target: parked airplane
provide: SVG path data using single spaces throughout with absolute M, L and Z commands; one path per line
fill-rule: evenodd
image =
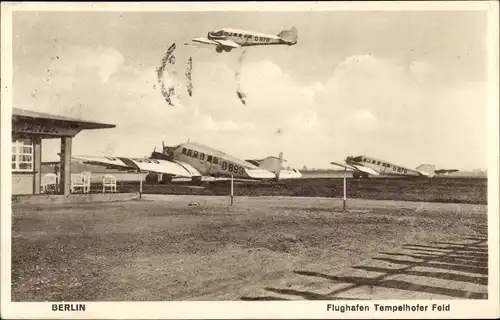
M 402 176 L 427 177 L 431 178 L 438 174 L 459 171 L 454 169 L 450 170 L 445 169 L 435 170 L 435 166 L 427 164 L 420 165 L 415 169 L 411 169 L 380 160 L 365 156 L 357 156 L 353 157 L 347 157 L 344 164 L 333 162 L 330 163 L 344 168 L 353 170 L 353 178 L 367 178 L 371 175 L 380 176 Z
M 218 53 L 224 51 L 228 52 L 235 48 L 238 48 L 247 46 L 266 45 L 293 45 L 297 43 L 297 31 L 295 27 L 293 27 L 289 30 L 285 30 L 276 35 L 257 33 L 252 31 L 248 31 L 235 29 L 225 28 L 215 31 L 208 32 L 207 38 L 196 38 L 191 41 L 204 44 L 215 45 Z
M 283 158 L 282 153 L 277 157 L 269 157 L 259 160 L 242 160 L 210 147 L 191 142 L 187 142 L 173 147 L 163 146 L 162 152 L 153 151 L 150 157 L 139 158 L 121 157 L 87 156 L 73 156 L 74 159 L 90 164 L 105 166 L 109 168 L 127 168 L 150 172 L 146 177 L 146 182 L 157 183 L 170 183 L 173 177 L 190 177 L 194 183 L 200 184 L 202 176 L 223 177 L 232 177 L 238 179 L 280 179 L 301 178 L 301 174 L 297 169 L 287 170 L 282 169 Z

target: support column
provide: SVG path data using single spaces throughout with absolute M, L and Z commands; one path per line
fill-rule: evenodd
M 41 188 L 41 161 L 42 157 L 41 152 L 41 139 L 40 137 L 37 137 L 33 138 L 33 166 L 34 172 L 33 189 L 33 193 L 36 194 L 40 194 Z
M 61 194 L 66 195 L 70 195 L 71 171 L 72 137 L 62 137 L 61 140 L 61 149 L 60 172 L 60 190 Z

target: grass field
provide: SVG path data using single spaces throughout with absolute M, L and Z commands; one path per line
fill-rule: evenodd
M 347 179 L 347 197 L 359 199 L 416 201 L 435 202 L 483 204 L 487 204 L 487 179 L 479 178 L 462 178 L 456 177 L 450 178 L 441 177 L 430 180 L 426 179 L 391 178 Z M 343 197 L 343 179 L 335 178 L 305 178 L 303 179 L 285 180 L 277 182 L 271 181 L 258 181 L 236 182 L 234 191 L 236 196 L 281 196 L 304 197 Z M 176 182 L 170 185 L 159 185 L 143 184 L 143 192 L 149 194 L 205 195 L 212 195 L 225 196 L 229 194 L 230 182 L 225 180 L 206 181 L 199 187 L 190 186 L 190 181 Z M 131 181 L 118 182 L 118 192 L 138 192 L 140 183 Z M 101 192 L 102 188 L 100 183 L 92 184 L 92 192 Z
M 462 204 L 430 204 L 350 200 L 348 212 L 340 212 L 340 200 L 324 198 L 237 197 L 235 206 L 228 206 L 228 197 L 199 197 L 146 195 L 144 200 L 80 205 L 17 205 L 13 207 L 12 251 L 12 301 L 62 301 L 255 300 L 337 299 L 418 299 L 487 298 L 486 206 Z

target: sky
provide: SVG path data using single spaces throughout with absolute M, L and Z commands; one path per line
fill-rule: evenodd
M 342 161 L 346 156 L 367 155 L 411 167 L 430 162 L 440 168 L 476 169 L 487 167 L 487 12 L 458 11 L 354 12 L 345 11 L 263 12 L 13 12 L 13 107 L 45 112 L 117 125 L 114 129 L 83 131 L 73 140 L 73 154 L 145 157 L 164 141 L 166 145 L 176 145 L 189 139 L 229 153 L 243 159 L 261 158 L 283 152 L 288 164 L 299 168 L 331 168 L 330 161 Z M 298 43 L 293 46 L 252 47 L 246 50 L 243 63 L 239 63 L 242 49 L 218 54 L 209 46 L 187 44 L 192 38 L 206 36 L 207 32 L 226 27 L 276 34 L 293 26 L 298 29 Z M 177 44 L 176 57 L 177 73 L 184 74 L 183 65 L 190 56 L 193 60 L 192 76 L 193 96 L 188 96 L 178 75 L 166 72 L 162 80 L 176 85 L 180 95 L 173 106 L 168 105 L 160 91 L 156 71 L 171 43 Z M 45 140 L 42 151 L 42 161 L 58 160 L 59 140 Z M 238 86 L 247 96 L 246 106 L 241 103 L 236 93 Z M 238 70 L 240 74 L 239 83 L 235 75 Z

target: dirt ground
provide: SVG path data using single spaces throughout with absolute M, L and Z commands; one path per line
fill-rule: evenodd
M 12 257 L 12 301 L 133 301 L 198 300 L 396 299 L 420 299 L 487 298 L 488 252 L 486 244 L 487 222 L 486 205 L 350 200 L 346 212 L 341 211 L 341 200 L 328 198 L 236 197 L 234 206 L 228 206 L 228 197 L 147 195 L 142 200 L 74 205 L 13 206 Z

